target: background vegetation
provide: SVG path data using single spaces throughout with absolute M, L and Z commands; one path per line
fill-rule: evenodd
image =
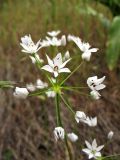
M 75 125 L 77 129 L 74 131 L 79 135 L 80 139 L 72 148 L 73 154 L 76 160 L 81 159 L 85 159 L 84 155 L 81 151 L 81 145 L 85 145 L 83 139 L 89 140 L 96 135 L 99 144 L 103 144 L 106 141 L 107 133 L 111 130 L 115 131 L 115 135 L 112 143 L 107 146 L 104 150 L 104 155 L 120 154 L 120 127 L 119 123 L 120 117 L 120 57 L 120 11 L 120 0 L 114 0 L 105 1 L 99 0 L 21 0 L 1 0 L 0 3 L 0 80 L 9 80 L 18 82 L 19 86 L 23 86 L 29 82 L 35 82 L 37 78 L 42 78 L 37 69 L 31 65 L 31 61 L 25 57 L 23 55 L 19 46 L 20 38 L 26 34 L 31 34 L 34 40 L 37 40 L 45 37 L 47 31 L 60 29 L 65 34 L 73 34 L 81 37 L 84 41 L 89 42 L 94 47 L 99 47 L 99 52 L 93 56 L 91 62 L 79 70 L 79 73 L 75 74 L 69 82 L 71 84 L 81 83 L 85 85 L 86 80 L 88 77 L 96 74 L 101 77 L 101 76 L 106 75 L 106 83 L 107 87 L 102 94 L 103 95 L 102 99 L 98 101 L 94 101 L 86 97 L 79 97 L 77 94 L 69 93 L 69 99 L 74 105 L 74 110 L 83 110 L 87 112 L 92 116 L 98 116 L 98 127 L 95 129 L 88 129 L 83 125 L 78 126 L 74 123 L 68 122 L 71 117 L 67 112 L 63 104 L 62 105 L 64 121 L 68 131 L 72 131 Z M 0 90 L 0 160 L 51 160 L 56 159 L 61 160 L 65 159 L 64 148 L 62 142 L 57 144 L 54 142 L 53 131 L 55 124 L 55 117 L 53 99 L 46 101 L 40 97 L 36 98 L 32 98 L 24 101 L 15 100 L 12 94 L 14 90 L 10 90 Z M 120 157 L 116 157 L 111 160 L 119 160 Z M 72 48 L 69 47 L 70 52 L 72 55 Z M 42 50 L 40 55 L 44 54 L 44 50 Z M 75 52 L 79 52 L 79 50 L 74 49 Z

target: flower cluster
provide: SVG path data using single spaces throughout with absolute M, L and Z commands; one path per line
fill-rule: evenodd
M 57 31 L 47 32 L 47 36 L 42 40 L 40 40 L 35 44 L 32 39 L 30 35 L 29 36 L 25 35 L 25 36 L 21 38 L 21 43 L 19 44 L 23 47 L 22 52 L 25 52 L 29 56 L 32 61 L 32 63 L 36 64 L 36 65 L 45 76 L 45 77 L 48 81 L 47 83 L 42 81 L 41 79 L 36 79 L 38 80 L 34 83 L 29 83 L 23 88 L 16 87 L 14 92 L 13 95 L 17 98 L 24 99 L 28 97 L 29 96 L 37 96 L 43 94 L 44 94 L 48 97 L 50 97 L 55 98 L 56 106 L 56 113 L 57 125 L 54 130 L 54 135 L 56 142 L 60 139 L 63 141 L 67 142 L 69 140 L 72 142 L 76 142 L 78 139 L 78 135 L 72 132 L 69 133 L 65 131 L 64 126 L 62 123 L 62 121 L 60 113 L 60 100 L 64 102 L 65 106 L 69 109 L 75 118 L 76 123 L 83 123 L 90 127 L 96 127 L 97 125 L 97 117 L 90 117 L 86 115 L 83 111 L 74 111 L 69 102 L 65 99 L 63 95 L 65 90 L 70 90 L 76 88 L 76 89 L 81 88 L 75 86 L 71 87 L 66 85 L 65 83 L 74 73 L 74 72 L 78 70 L 81 65 L 81 62 L 78 66 L 77 64 L 76 67 L 73 71 L 67 67 L 68 63 L 73 63 L 72 59 L 68 50 L 62 55 L 63 54 L 59 52 L 57 53 L 53 53 L 53 58 L 50 58 L 50 55 L 46 54 L 45 55 L 48 64 L 44 64 L 45 62 L 45 58 L 44 60 L 40 58 L 38 53 L 37 52 L 42 48 L 50 47 L 51 46 L 56 49 L 56 47 L 61 46 L 66 46 L 67 42 L 73 41 L 78 47 L 79 48 L 81 53 L 82 53 L 81 57 L 83 60 L 83 62 L 88 61 L 90 61 L 92 53 L 97 52 L 99 48 L 91 48 L 91 44 L 83 42 L 80 38 L 73 35 L 67 35 L 69 36 L 62 35 L 61 38 L 58 38 L 60 32 L 59 30 Z M 96 76 L 92 76 L 94 77 L 88 77 L 86 83 L 91 90 L 90 95 L 95 99 L 100 99 L 101 95 L 101 94 L 98 92 L 106 87 L 103 83 L 104 79 L 105 81 L 105 76 L 101 77 L 103 78 L 99 78 Z M 87 148 L 81 150 L 87 154 L 89 159 L 93 158 L 98 159 L 96 158 L 101 157 L 101 155 L 100 151 L 103 149 L 104 145 L 100 146 L 97 147 L 96 139 L 94 139 L 92 143 L 92 145 L 87 141 L 85 141 Z M 110 140 L 113 136 L 113 132 L 111 131 L 108 135 L 108 139 Z M 60 78 L 63 74 L 64 73 L 66 74 L 61 78 Z M 69 153 L 69 148 L 68 151 Z

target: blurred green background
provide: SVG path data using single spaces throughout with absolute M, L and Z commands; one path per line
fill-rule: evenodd
M 91 62 L 84 66 L 69 82 L 73 85 L 81 83 L 86 83 L 86 79 L 90 76 L 97 74 L 99 76 L 106 75 L 106 83 L 107 87 L 103 93 L 102 99 L 98 101 L 94 101 L 90 99 L 82 97 L 72 93 L 69 93 L 70 97 L 69 98 L 74 105 L 76 110 L 87 108 L 85 111 L 94 116 L 97 115 L 99 120 L 97 129 L 89 130 L 84 126 L 76 126 L 75 132 L 80 136 L 80 140 L 72 147 L 74 158 L 76 160 L 81 160 L 86 159 L 85 155 L 81 152 L 81 144 L 84 145 L 83 139 L 89 139 L 92 137 L 96 136 L 98 142 L 103 144 L 106 140 L 107 133 L 111 130 L 115 131 L 115 135 L 112 142 L 103 150 L 103 155 L 111 155 L 120 153 L 120 127 L 119 123 L 120 117 L 120 43 L 120 0 L 0 0 L 0 80 L 8 80 L 27 83 L 32 81 L 35 82 L 37 78 L 41 78 L 41 76 L 36 68 L 32 66 L 30 60 L 24 57 L 21 51 L 20 44 L 20 38 L 26 34 L 31 34 L 34 40 L 36 41 L 46 36 L 47 31 L 57 30 L 61 30 L 63 35 L 73 34 L 80 37 L 83 41 L 88 42 L 94 47 L 99 48 L 98 53 L 93 55 Z M 14 99 L 12 95 L 13 90 L 1 90 L 0 95 L 0 160 L 51 160 L 55 159 L 62 160 L 67 158 L 64 152 L 63 142 L 57 144 L 54 142 L 53 131 L 55 124 L 55 117 L 53 100 L 46 101 L 36 98 L 32 98 L 22 102 Z M 64 107 L 63 108 L 63 117 L 66 127 L 69 131 L 73 130 L 75 125 Z M 78 52 L 75 47 L 75 49 L 69 48 L 71 55 L 73 51 Z M 119 160 L 120 157 L 115 157 L 110 160 Z M 72 122 L 67 122 L 69 118 Z

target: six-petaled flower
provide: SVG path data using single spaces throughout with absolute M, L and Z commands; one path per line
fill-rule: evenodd
M 71 72 L 68 68 L 64 68 L 67 63 L 71 60 L 70 58 L 64 62 L 63 62 L 61 53 L 58 53 L 56 57 L 52 60 L 50 59 L 48 55 L 46 55 L 47 57 L 48 63 L 49 64 L 44 66 L 40 69 L 43 69 L 54 74 L 54 77 L 56 77 L 61 73 L 65 72 L 66 73 L 70 73 Z

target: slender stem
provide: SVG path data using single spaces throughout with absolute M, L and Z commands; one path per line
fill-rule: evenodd
M 61 88 L 65 89 L 63 88 L 67 89 L 71 88 L 72 89 L 82 89 L 86 88 L 85 89 L 89 87 L 84 87 L 76 86 L 63 86 Z
M 66 90 L 73 91 L 79 94 L 85 96 L 90 97 L 92 97 L 88 94 L 83 93 L 78 90 L 74 89 L 76 88 L 71 88 L 67 87 L 69 88 L 63 88 Z
M 117 155 L 112 155 L 103 157 L 103 159 L 113 157 L 120 156 L 120 154 L 115 154 Z
M 72 160 L 73 159 L 72 156 L 71 150 L 68 143 L 67 136 L 65 134 L 65 142 L 68 153 L 69 156 L 69 160 Z
M 75 114 L 75 113 L 68 103 L 67 102 L 63 97 L 64 96 L 60 95 L 62 100 L 63 100 L 64 103 L 67 107 L 72 113 L 74 116 Z
M 59 98 L 59 94 L 57 92 L 56 95 L 55 100 L 56 106 L 56 110 L 57 122 L 57 126 L 62 126 L 62 124 L 60 114 L 60 108 L 59 104 L 60 104 Z
M 29 94 L 28 96 L 38 96 L 48 91 L 50 91 L 48 90 L 52 88 L 51 87 L 46 89 L 45 89 L 39 92 L 40 91 L 34 92 Z
M 67 76 L 61 83 L 61 85 L 64 84 L 65 81 L 72 76 L 73 73 L 74 74 L 80 67 L 83 63 L 82 61 L 80 64 L 80 65 L 77 66 L 70 74 L 70 75 Z
M 56 99 L 55 97 L 56 107 L 57 123 L 57 126 L 59 126 L 63 127 L 60 114 L 60 96 L 57 92 L 56 94 Z M 65 142 L 68 153 L 69 157 L 69 160 L 72 160 L 72 156 L 68 143 L 66 133 L 65 136 Z

